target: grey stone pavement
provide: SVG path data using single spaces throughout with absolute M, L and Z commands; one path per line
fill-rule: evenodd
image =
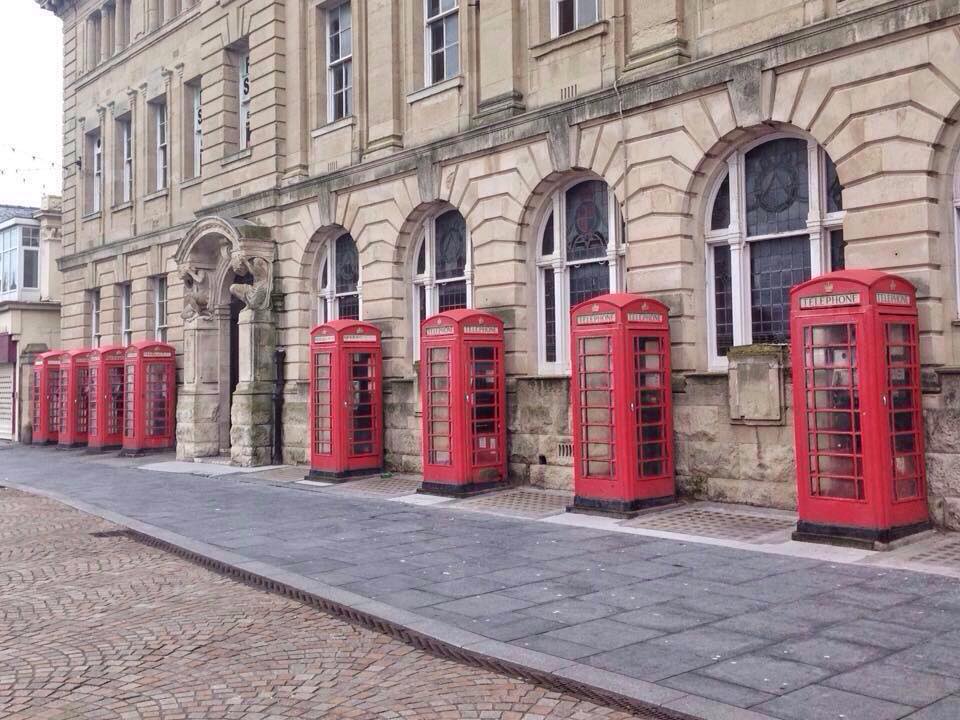
M 473 650 L 543 669 L 710 720 L 779 718 L 785 720 L 958 720 L 960 716 L 960 581 L 949 577 L 861 565 L 841 564 L 432 507 L 421 507 L 322 489 L 249 482 L 234 474 L 213 478 L 143 471 L 119 462 L 93 461 L 75 451 L 13 446 L 1 452 L 0 483 L 66 498 L 77 506 L 164 538 L 182 538 L 182 545 L 220 555 L 254 571 L 270 572 L 314 592 L 331 596 Z

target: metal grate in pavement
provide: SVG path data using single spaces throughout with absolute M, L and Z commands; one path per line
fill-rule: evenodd
M 457 502 L 450 507 L 530 518 L 541 518 L 564 512 L 573 499 L 571 494 L 553 491 L 548 491 L 532 488 L 517 488 L 478 496 Z
M 295 465 L 293 466 L 284 466 L 263 471 L 246 474 L 243 479 L 257 479 L 275 482 L 296 482 L 304 479 L 309 471 L 309 466 L 304 465 L 300 466 Z
M 795 521 L 789 518 L 774 517 L 733 510 L 690 507 L 677 510 L 670 510 L 643 515 L 623 523 L 625 526 L 752 543 L 760 542 L 766 539 L 771 542 L 782 542 L 789 539 L 789 534 L 795 527 Z
M 353 480 L 330 488 L 331 491 L 341 492 L 373 494 L 388 497 L 392 497 L 411 494 L 416 492 L 420 485 L 420 479 L 416 477 L 404 476 L 395 476 L 381 477 L 377 476 Z

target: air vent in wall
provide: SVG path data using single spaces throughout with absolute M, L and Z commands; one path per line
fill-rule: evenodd
M 558 443 L 557 450 L 557 454 L 559 458 L 569 458 L 573 456 L 572 442 L 562 442 Z
M 561 100 L 569 100 L 574 98 L 577 94 L 577 86 L 578 85 L 575 84 L 562 88 L 561 89 Z

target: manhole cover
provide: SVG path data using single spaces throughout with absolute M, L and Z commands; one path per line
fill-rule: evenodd
M 389 477 L 373 477 L 354 480 L 331 488 L 331 490 L 350 492 L 357 492 L 388 496 L 397 496 L 415 493 L 420 485 L 420 478 L 397 476 Z
M 698 508 L 691 508 L 644 515 L 624 523 L 625 526 L 747 542 L 756 542 L 771 534 L 791 532 L 795 527 L 795 521 L 789 519 L 763 516 L 724 510 L 713 510 Z M 786 538 L 776 538 L 780 541 Z
M 529 488 L 523 488 L 482 495 L 457 502 L 453 507 L 533 518 L 545 517 L 563 512 L 573 499 L 572 495 Z

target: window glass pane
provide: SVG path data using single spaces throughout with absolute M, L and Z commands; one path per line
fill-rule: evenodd
M 733 296 L 731 266 L 731 251 L 728 245 L 713 247 L 714 284 L 715 322 L 716 330 L 716 347 L 718 356 L 726 356 L 728 351 L 733 345 Z
M 456 42 L 455 44 L 448 46 L 445 51 L 445 71 L 444 78 L 448 78 L 456 76 L 459 72 L 459 46 Z
M 597 21 L 597 0 L 577 0 L 578 21 L 577 26 L 583 27 Z
M 556 336 L 557 332 L 556 323 L 556 307 L 555 274 L 553 268 L 548 268 L 543 271 L 542 277 L 543 281 L 544 333 L 545 362 L 556 362 L 557 358 Z
M 789 339 L 789 291 L 791 287 L 810 278 L 810 244 L 808 235 L 788 238 L 781 238 L 750 243 L 751 277 L 751 305 L 753 343 L 786 343 Z
M 711 216 L 711 230 L 721 230 L 729 227 L 731 218 L 730 207 L 729 174 L 726 176 L 721 184 L 715 199 Z
M 578 184 L 566 192 L 566 241 L 567 261 L 573 261 L 594 258 L 605 257 L 609 234 L 606 184 L 601 181 L 589 181 Z
M 431 82 L 434 83 L 444 80 L 444 50 L 439 50 L 441 51 L 434 52 L 431 57 Z
M 427 7 L 427 12 L 428 18 L 439 14 L 440 10 L 440 0 L 428 0 Z
M 466 260 L 465 220 L 458 211 L 453 210 L 445 213 L 435 220 L 435 273 L 438 280 L 463 276 Z
M 443 312 L 447 310 L 466 308 L 466 281 L 456 281 L 439 284 L 437 287 L 438 299 L 438 312 Z
M 843 210 L 842 197 L 842 187 L 839 180 L 836 167 L 833 161 L 824 152 L 825 164 L 825 177 L 827 208 L 827 213 L 833 213 Z
M 339 319 L 355 320 L 359 320 L 359 296 L 355 294 L 339 297 L 337 300 L 337 309 Z
M 425 241 L 422 241 L 418 252 L 416 270 L 416 274 L 421 275 L 426 272 L 426 265 L 425 254 L 426 246 Z
M 38 251 L 31 249 L 24 249 L 24 287 L 29 288 L 38 288 Z
M 830 241 L 831 270 L 840 270 L 845 269 L 845 245 L 843 229 L 829 231 Z
M 747 233 L 751 236 L 781 233 L 805 228 L 808 214 L 809 194 L 806 141 L 798 139 L 781 139 L 765 143 L 748 152 L 745 159 L 746 181 L 746 211 Z
M 578 303 L 609 292 L 609 269 L 607 261 L 573 266 L 569 267 L 570 289 L 570 308 L 574 307 Z
M 541 255 L 546 256 L 553 255 L 555 247 L 554 232 L 554 220 L 553 213 L 551 212 L 544 226 L 541 248 Z
M 574 0 L 557 0 L 558 31 L 560 35 L 570 32 L 575 29 L 574 18 Z
M 359 276 L 359 260 L 356 245 L 351 235 L 346 234 L 339 237 L 336 242 L 335 254 L 336 260 L 336 293 L 356 292 Z

